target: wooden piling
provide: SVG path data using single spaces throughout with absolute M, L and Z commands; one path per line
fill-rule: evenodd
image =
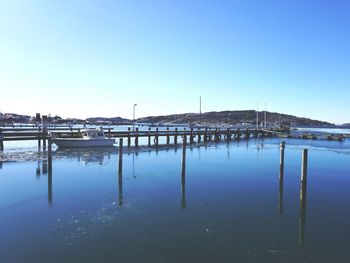
M 122 172 L 122 163 L 123 147 L 123 138 L 120 138 L 119 141 L 119 163 L 118 170 L 118 174 L 121 174 Z
M 280 169 L 284 170 L 282 169 L 284 169 L 284 164 L 285 148 L 285 141 L 283 141 L 280 145 Z
M 186 196 L 185 183 L 185 179 L 186 161 L 186 135 L 184 135 L 183 138 L 183 147 L 182 158 L 181 175 L 181 206 L 184 210 L 186 207 Z
M 170 144 L 170 140 L 169 127 L 167 127 L 166 130 L 167 134 L 166 132 L 166 144 L 169 145 Z
M 247 127 L 245 134 L 246 138 L 249 139 L 250 137 L 250 131 Z
M 199 144 L 201 141 L 201 137 L 200 128 L 198 128 L 197 131 L 198 135 L 197 133 L 197 140 Z
M 239 127 L 236 132 L 236 138 L 239 140 L 241 136 L 241 133 Z
M 135 136 L 134 134 L 135 138 L 135 147 L 138 147 L 139 142 L 138 144 L 139 140 L 139 136 L 138 131 L 139 133 L 139 129 L 137 126 L 135 129 Z
M 303 149 L 302 154 L 302 161 L 301 176 L 300 197 L 300 203 L 299 224 L 299 243 L 302 247 L 304 245 L 305 235 L 305 231 L 306 211 L 306 202 L 307 184 L 307 180 L 308 160 L 308 151 L 307 149 Z
M 258 136 L 258 132 L 257 128 L 255 128 L 253 134 L 253 135 L 256 139 Z
M 127 140 L 129 140 L 127 142 L 129 148 L 131 145 L 131 137 L 130 133 L 131 129 L 132 128 L 128 127 L 128 136 Z
M 178 128 L 175 128 L 174 139 L 174 144 L 177 145 L 178 141 Z
M 52 139 L 50 135 L 48 138 L 48 155 L 49 167 L 50 165 L 50 160 L 52 163 Z
M 43 147 L 45 150 L 46 146 L 46 142 L 47 126 L 47 115 L 43 115 L 42 118 L 42 133 Z
M 189 137 L 190 141 L 190 144 L 193 144 L 194 142 L 194 135 L 193 128 L 191 128 L 190 131 L 190 139 Z
M 149 126 L 148 131 L 148 147 L 152 146 L 151 145 L 151 129 Z
M 308 151 L 307 149 L 303 149 L 302 154 L 302 160 L 301 177 L 301 186 L 300 199 L 306 197 L 306 192 L 307 178 L 308 160 Z
M 3 151 L 4 149 L 3 134 L 3 129 L 0 129 L 0 151 Z
M 187 136 L 185 135 L 183 136 L 182 149 L 183 149 L 182 154 L 182 168 L 184 171 L 186 164 L 186 152 Z
M 123 197 L 122 180 L 122 165 L 123 147 L 123 138 L 120 138 L 119 141 L 119 157 L 118 174 L 118 202 L 119 206 L 122 206 L 123 204 Z
M 208 128 L 205 128 L 203 141 L 206 142 L 207 142 L 207 141 L 208 137 L 207 139 L 208 135 Z
M 154 141 L 156 147 L 158 147 L 159 143 L 159 129 L 157 126 L 156 131 Z
M 41 129 L 39 124 L 38 129 L 38 149 L 42 148 L 41 147 Z
M 52 203 L 52 139 L 50 135 L 48 138 L 48 153 L 47 151 L 48 157 L 48 202 L 51 207 Z

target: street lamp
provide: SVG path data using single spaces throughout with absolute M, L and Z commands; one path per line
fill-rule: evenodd
M 138 104 L 134 104 L 133 107 L 133 131 L 134 131 L 135 117 L 135 108 L 137 105 Z

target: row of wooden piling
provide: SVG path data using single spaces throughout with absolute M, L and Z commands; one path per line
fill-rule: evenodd
M 204 131 L 200 131 L 200 127 L 196 132 L 192 127 L 187 135 L 180 131 L 176 127 L 173 132 L 168 129 L 170 128 L 166 128 L 165 135 L 160 134 L 159 128 L 156 128 L 155 132 L 151 132 L 151 128 L 150 127 L 146 133 L 148 140 L 147 146 L 152 146 L 152 136 L 154 137 L 153 142 L 154 146 L 159 146 L 159 136 L 166 136 L 166 144 L 169 145 L 171 140 L 169 139 L 174 136 L 173 142 L 174 146 L 178 144 L 178 136 L 189 136 L 189 143 L 191 144 L 195 143 L 195 139 L 197 138 L 196 142 L 198 143 L 211 141 L 213 140 L 217 142 L 223 139 L 227 141 L 230 141 L 234 139 L 239 139 L 243 136 L 248 139 L 252 134 L 255 138 L 259 136 L 259 134 L 264 137 L 269 133 L 263 132 L 256 129 L 252 131 L 248 129 L 243 131 L 239 129 L 235 130 L 231 130 L 230 128 L 227 128 L 226 131 L 221 131 L 218 127 L 214 132 L 210 132 L 206 127 Z M 138 127 L 134 129 L 136 130 L 132 132 L 129 126 L 127 137 L 127 146 L 131 148 L 131 138 L 134 137 L 135 147 L 139 147 L 139 138 L 140 136 Z M 186 128 L 184 128 L 184 132 L 186 133 Z

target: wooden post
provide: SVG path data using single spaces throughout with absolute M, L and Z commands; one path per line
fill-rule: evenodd
M 128 142 L 128 147 L 130 147 L 131 143 L 131 137 L 130 132 L 131 128 L 129 126 L 128 129 L 128 140 L 127 144 Z
M 178 128 L 175 128 L 174 140 L 174 144 L 177 145 L 178 141 L 177 143 L 178 137 Z
M 38 149 L 42 148 L 41 147 L 41 132 L 40 123 L 38 126 Z
M 307 149 L 303 149 L 302 156 L 302 161 L 301 178 L 301 186 L 300 199 L 302 199 L 306 197 L 306 194 L 304 190 L 306 190 L 307 181 L 307 177 L 308 161 L 308 151 Z
M 247 139 L 250 138 L 250 131 L 248 127 L 245 132 L 245 136 Z
M 226 133 L 226 141 L 229 142 L 231 140 L 230 129 L 231 128 L 227 128 Z
M 237 136 L 238 141 L 239 140 L 241 136 L 241 133 L 239 127 L 236 132 Z
M 123 138 L 120 138 L 119 141 L 119 161 L 118 174 L 121 174 L 122 172 L 122 163 L 123 147 Z
M 280 169 L 284 170 L 284 157 L 285 153 L 284 155 L 285 151 L 285 141 L 283 141 L 280 145 Z
M 285 146 L 285 142 L 283 141 L 280 145 L 280 165 L 279 182 L 279 213 L 282 214 L 283 214 L 283 191 L 284 173 L 284 158 Z
M 253 135 L 256 139 L 258 136 L 258 132 L 257 128 L 255 128 L 253 134 Z
M 43 146 L 44 150 L 46 147 L 46 142 L 47 126 L 47 115 L 43 115 L 42 118 L 42 132 Z
M 306 214 L 306 201 L 307 183 L 307 179 L 308 159 L 308 150 L 303 148 L 302 157 L 301 180 L 300 195 L 300 204 L 299 225 L 299 243 L 302 247 L 304 245 L 305 235 L 305 224 L 306 218 L 305 220 Z
M 3 129 L 0 129 L 0 151 L 3 151 L 4 150 L 4 146 L 3 139 L 4 139 L 3 134 Z
M 181 178 L 181 206 L 184 210 L 186 207 L 186 196 L 185 183 L 185 179 L 186 161 L 186 135 L 184 135 L 183 138 L 183 144 L 182 161 Z
M 51 207 L 52 201 L 52 139 L 50 135 L 48 138 L 48 202 Z
M 148 145 L 150 148 L 151 144 L 151 129 L 149 126 L 148 131 Z
M 50 168 L 50 167 L 52 164 L 52 139 L 50 135 L 48 138 L 48 160 L 49 164 L 48 164 L 49 166 L 49 170 Z
M 194 142 L 193 128 L 191 128 L 190 131 L 190 144 L 193 144 Z
M 170 144 L 170 140 L 169 127 L 167 127 L 166 130 L 167 131 L 166 138 L 166 144 L 169 145 Z
M 182 158 L 182 168 L 183 172 L 185 170 L 186 162 L 186 151 L 187 137 L 185 134 L 183 137 L 182 147 L 183 145 Z
M 119 154 L 118 152 L 119 157 L 118 174 L 118 202 L 119 206 L 122 206 L 123 204 L 123 197 L 122 180 L 122 165 L 123 147 L 123 138 L 120 138 L 119 141 Z
M 111 128 L 108 128 L 108 136 L 110 139 L 111 135 Z
M 138 139 L 139 134 L 138 133 L 139 129 L 137 126 L 135 129 L 135 147 L 138 147 L 138 143 L 139 137 Z
M 201 141 L 200 127 L 199 129 L 198 127 L 197 132 L 198 132 L 197 139 L 198 143 L 202 142 Z
M 205 128 L 204 136 L 203 140 L 205 141 L 203 142 L 207 142 L 208 130 L 208 128 Z
M 155 140 L 154 143 L 155 141 L 155 146 L 157 146 L 158 148 L 159 142 L 159 129 L 157 126 L 155 136 Z

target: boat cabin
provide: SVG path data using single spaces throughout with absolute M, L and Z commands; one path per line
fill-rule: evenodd
M 88 140 L 95 139 L 105 139 L 105 135 L 103 131 L 102 130 L 90 129 L 85 129 L 87 130 L 83 130 L 82 133 L 83 138 Z

